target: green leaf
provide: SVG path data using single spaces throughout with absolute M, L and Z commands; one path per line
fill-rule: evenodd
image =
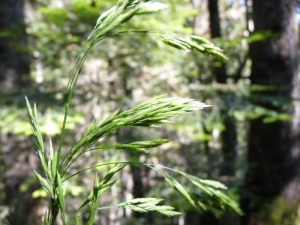
M 49 159 L 54 159 L 54 153 L 52 143 L 51 137 L 49 140 Z
M 104 177 L 102 182 L 100 183 L 102 184 L 106 184 L 114 175 L 116 173 L 121 170 L 129 164 L 130 163 L 119 163 L 117 164 L 111 169 L 109 171 Z
M 163 139 L 155 139 L 157 140 L 144 141 L 134 142 L 126 144 L 116 144 L 112 146 L 111 147 L 111 148 L 118 149 L 122 149 L 131 151 L 136 152 L 142 152 L 146 153 L 149 152 L 145 149 L 159 146 L 165 143 L 169 142 L 169 140 Z
M 197 208 L 196 204 L 193 199 L 188 188 L 185 186 L 181 184 L 174 178 L 166 175 L 165 178 L 165 179 L 169 184 L 171 186 L 184 197 L 188 200 L 188 202 L 196 208 Z
M 92 195 L 92 201 L 96 201 L 98 197 L 99 185 L 99 178 L 97 174 L 96 175 L 94 181 L 94 185 Z
M 98 193 L 98 197 L 99 197 L 105 193 L 108 189 L 116 183 L 117 179 L 113 180 L 105 184 L 102 184 L 99 188 Z
M 49 225 L 48 217 L 48 213 L 46 210 L 44 217 L 44 225 Z
M 101 185 L 99 185 L 99 179 L 97 174 L 96 174 L 94 182 L 94 186 L 91 199 L 91 204 L 89 212 L 89 216 L 86 224 L 89 225 L 93 225 L 94 220 L 96 215 L 96 213 L 98 209 L 98 193 L 101 188 Z
M 105 184 L 99 185 L 97 190 L 98 196 L 96 197 L 99 197 L 105 193 L 112 185 L 114 185 L 117 180 L 117 179 L 114 180 L 109 182 Z M 81 205 L 78 209 L 77 211 L 78 211 L 88 204 L 88 203 L 92 201 L 93 196 L 93 192 L 92 192 Z
M 54 176 L 55 178 L 56 171 L 53 172 L 52 170 L 53 168 L 52 163 L 53 165 L 53 160 L 54 156 L 53 155 L 53 151 L 51 139 L 50 138 L 49 147 L 49 155 L 47 165 L 47 173 L 46 173 L 47 175 L 50 180 L 54 180 Z
M 50 171 L 52 170 L 48 170 L 47 164 L 46 161 L 46 160 L 43 153 L 41 151 L 37 151 L 37 154 L 39 158 L 42 165 L 43 170 L 46 175 L 48 176 Z
M 172 169 L 171 170 L 178 173 L 182 175 L 188 179 L 193 182 L 198 183 L 205 186 L 208 186 L 218 189 L 220 189 L 218 188 L 226 190 L 228 188 L 225 185 L 218 181 L 212 180 L 206 180 L 200 179 L 196 177 L 181 171 Z
M 34 118 L 33 115 L 32 109 L 27 97 L 25 95 L 25 99 L 27 108 L 30 118 Z
M 185 37 L 181 35 L 177 34 L 169 33 L 164 33 L 146 32 L 150 35 L 162 41 L 167 44 L 180 50 L 183 50 L 188 52 L 192 50 L 195 50 L 207 55 L 213 56 L 227 61 L 227 57 L 225 56 L 220 48 L 215 46 L 214 44 L 205 39 L 204 38 L 193 35 Z
M 164 199 L 150 198 L 138 198 L 136 199 L 135 199 L 123 202 L 118 204 L 117 207 L 123 208 L 127 208 L 141 213 L 152 211 L 155 211 L 164 215 L 169 216 L 176 216 L 181 214 L 181 213 L 174 211 L 174 208 L 170 206 L 162 205 L 163 206 L 157 205 Z M 101 208 L 99 209 L 110 208 L 108 207 L 103 207 L 105 208 Z M 109 206 L 112 207 L 114 206 Z
M 43 139 L 38 125 L 37 118 L 37 113 L 36 104 L 34 104 L 34 108 L 33 111 L 28 100 L 26 96 L 25 98 L 27 107 L 30 119 L 30 123 L 31 125 L 32 131 L 36 139 L 37 143 L 35 146 L 35 148 L 37 152 L 42 151 L 40 152 L 44 153 Z
M 199 179 L 199 183 L 200 182 L 209 186 L 216 188 L 225 189 L 226 191 L 227 187 L 225 185 L 218 181 L 212 180 L 205 180 Z
M 145 165 L 161 174 L 172 187 L 190 202 L 195 208 L 200 207 L 204 210 L 207 210 L 208 207 L 212 207 L 220 209 L 229 208 L 234 211 L 238 214 L 243 216 L 243 213 L 236 202 L 231 199 L 225 194 L 218 189 L 226 189 L 226 186 L 221 183 L 217 181 L 209 180 L 203 180 L 191 175 L 184 172 L 180 171 L 170 168 L 162 166 L 163 168 L 174 172 L 182 175 L 192 182 L 196 187 L 200 189 L 195 191 L 191 190 L 177 181 L 176 179 L 170 176 L 165 174 L 159 170 L 153 167 L 153 165 L 147 164 Z
M 58 152 L 55 152 L 54 154 L 54 158 L 51 163 L 52 167 L 51 168 L 52 176 L 55 177 L 55 174 L 59 173 L 57 166 L 58 162 Z
M 41 185 L 44 187 L 48 194 L 50 194 L 51 197 L 54 198 L 54 194 L 52 189 L 52 185 L 49 184 L 46 179 L 45 179 L 39 174 L 34 170 L 34 172 Z
M 76 216 L 75 221 L 76 225 L 81 225 L 80 221 L 78 217 L 79 216 Z
M 57 184 L 57 192 L 60 205 L 62 212 L 63 214 L 65 211 L 65 202 L 64 198 L 63 187 L 62 187 L 63 185 L 61 179 L 61 177 L 59 173 L 56 174 Z
M 96 201 L 92 201 L 91 207 L 90 207 L 88 219 L 86 223 L 86 225 L 93 225 L 96 214 L 98 210 L 98 202 Z

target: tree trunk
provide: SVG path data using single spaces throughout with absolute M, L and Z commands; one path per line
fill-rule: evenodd
M 224 116 L 223 121 L 225 128 L 225 130 L 221 132 L 222 151 L 223 163 L 222 168 L 221 166 L 220 174 L 223 175 L 233 176 L 235 171 L 235 166 L 234 168 L 236 154 L 237 140 L 236 129 L 235 125 L 234 118 L 227 113 L 230 107 L 226 102 L 226 97 L 224 94 L 224 107 L 219 112 Z M 218 0 L 208 0 L 209 17 L 211 37 L 214 38 L 221 38 L 221 30 L 219 13 Z M 227 74 L 225 65 L 222 61 L 215 60 L 213 64 L 212 70 L 214 79 L 219 83 L 226 84 Z
M 243 209 L 246 215 L 243 219 L 242 224 L 258 225 L 263 224 L 270 224 L 274 225 L 287 224 L 296 224 L 297 212 L 299 204 L 300 182 L 299 168 L 300 164 L 299 114 L 300 110 L 298 102 L 292 100 L 299 99 L 298 63 L 297 58 L 298 41 L 296 17 L 296 0 L 253 0 L 253 8 L 254 34 L 260 32 L 272 32 L 271 37 L 265 39 L 251 44 L 249 51 L 252 62 L 252 69 L 251 80 L 253 85 L 263 85 L 266 90 L 262 92 L 252 92 L 252 98 L 254 103 L 267 109 L 275 111 L 279 114 L 287 114 L 295 117 L 291 120 L 287 121 L 279 121 L 268 123 L 264 122 L 265 117 L 261 117 L 257 119 L 250 121 L 250 126 L 248 144 L 248 154 L 247 158 L 248 170 L 246 171 L 244 196 L 242 202 Z
M 208 0 L 209 19 L 211 38 L 220 38 L 221 36 L 221 30 L 219 13 L 218 0 Z M 214 62 L 213 69 L 213 73 L 215 80 L 219 83 L 225 84 L 226 82 L 227 77 L 226 70 L 224 63 L 220 61 L 216 60 Z
M 0 89 L 12 89 L 17 87 L 23 87 L 28 84 L 28 77 L 30 69 L 29 64 L 29 58 L 28 53 L 24 50 L 26 46 L 26 36 L 24 23 L 23 2 L 22 0 L 7 0 L 3 1 L 0 1 L 0 68 Z
M 210 24 L 210 28 L 211 36 L 212 38 L 221 37 L 221 31 L 220 20 L 219 13 L 218 0 L 208 0 L 209 19 Z
M 31 140 L 27 141 L 16 135 L 0 133 L 0 148 L 1 182 L 3 185 L 3 191 L 1 197 L 0 205 L 5 205 L 9 207 L 9 213 L 6 219 L 6 224 L 12 225 L 28 225 L 41 224 L 44 212 L 44 208 L 40 208 L 41 204 L 45 205 L 44 199 L 38 198 L 33 199 L 31 195 L 33 191 L 42 187 L 37 183 L 31 184 L 29 176 L 32 174 L 32 169 L 37 167 L 37 158 L 35 153 L 32 149 L 32 145 Z M 23 8 L 23 0 L 2 0 L 0 3 L 0 91 L 3 96 L 7 94 L 18 95 L 20 89 L 29 85 L 29 55 L 26 51 L 26 37 Z

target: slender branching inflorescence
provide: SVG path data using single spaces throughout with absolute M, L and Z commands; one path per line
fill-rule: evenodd
M 196 110 L 201 109 L 208 106 L 205 104 L 188 99 L 178 98 L 169 98 L 157 97 L 145 102 L 130 110 L 117 114 L 118 111 L 114 113 L 106 120 L 99 124 L 99 120 L 93 123 L 85 133 L 82 139 L 79 140 L 70 150 L 66 155 L 64 159 L 61 164 L 61 173 L 64 174 L 69 166 L 74 162 L 73 157 L 77 158 L 85 152 L 97 141 L 102 138 L 123 127 L 128 126 L 137 126 L 154 127 L 160 124 L 167 123 L 169 118 L 176 116 L 182 112 Z M 141 143 L 135 143 L 138 151 L 142 146 L 146 147 L 146 145 Z M 149 147 L 157 145 L 157 141 L 148 143 Z M 127 146 L 127 148 L 134 146 L 132 144 Z M 115 147 L 121 147 L 116 145 Z
M 26 101 L 32 129 L 35 140 L 34 144 L 35 150 L 41 162 L 44 176 L 35 171 L 37 178 L 50 197 L 49 209 L 46 213 L 44 220 L 44 225 L 53 225 L 59 215 L 63 224 L 80 224 L 80 216 L 84 213 L 88 213 L 87 225 L 92 225 L 98 210 L 112 207 L 127 208 L 140 212 L 155 211 L 164 215 L 171 216 L 179 215 L 172 206 L 158 205 L 163 199 L 149 198 L 134 199 L 116 205 L 99 207 L 99 199 L 116 181 L 113 176 L 128 165 L 134 165 L 146 166 L 154 170 L 162 176 L 167 182 L 172 187 L 191 203 L 196 208 L 206 210 L 210 207 L 223 209 L 227 207 L 242 215 L 242 213 L 237 204 L 219 189 L 227 189 L 224 185 L 216 181 L 203 180 L 180 171 L 161 166 L 131 162 L 102 162 L 96 165 L 84 168 L 71 175 L 67 175 L 69 167 L 81 156 L 88 151 L 94 151 L 106 149 L 120 149 L 142 153 L 148 153 L 147 149 L 161 145 L 169 141 L 164 139 L 151 140 L 128 143 L 117 143 L 110 146 L 94 146 L 99 139 L 106 137 L 122 127 L 131 126 L 156 127 L 162 124 L 169 123 L 171 118 L 175 117 L 182 113 L 202 109 L 209 106 L 188 98 L 158 96 L 140 104 L 132 109 L 122 112 L 117 110 L 104 120 L 100 117 L 91 124 L 78 142 L 73 145 L 65 154 L 63 158 L 61 152 L 64 140 L 69 107 L 76 84 L 85 61 L 93 47 L 102 40 L 111 36 L 124 33 L 124 31 L 114 31 L 117 27 L 135 15 L 157 11 L 165 8 L 165 4 L 144 0 L 119 0 L 117 4 L 102 14 L 97 21 L 95 26 L 78 56 L 66 89 L 65 112 L 58 150 L 53 149 L 51 139 L 49 145 L 49 154 L 45 154 L 44 143 L 39 126 L 36 105 L 32 108 L 26 97 Z M 84 171 L 107 165 L 113 166 L 100 182 L 97 173 L 94 182 L 94 187 L 91 193 L 83 202 L 70 219 L 66 222 L 66 208 L 63 183 Z M 147 34 L 160 40 L 169 45 L 182 50 L 189 51 L 193 50 L 222 59 L 227 59 L 220 49 L 205 39 L 192 35 L 187 37 L 175 34 L 144 31 L 127 31 L 138 34 Z M 194 189 L 190 189 L 171 176 L 170 172 L 177 173 L 190 181 Z M 89 204 L 89 210 L 85 210 Z M 162 170 L 169 171 L 168 174 Z
M 163 34 L 155 32 L 146 32 L 150 35 L 164 42 L 165 43 L 178 49 L 190 52 L 192 50 L 198 51 L 206 55 L 208 55 L 216 57 L 227 61 L 227 57 L 222 53 L 222 49 L 218 48 L 214 44 L 203 38 L 193 35 L 188 36 L 188 37 L 176 34 L 168 33 Z

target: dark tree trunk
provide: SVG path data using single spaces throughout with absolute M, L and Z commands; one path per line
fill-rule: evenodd
M 228 113 L 229 108 L 226 102 L 226 97 L 224 97 L 224 106 L 220 113 L 222 114 L 224 118 L 223 122 L 225 127 L 225 130 L 221 132 L 223 163 L 220 172 L 221 175 L 226 175 L 233 176 L 235 171 L 235 158 L 236 154 L 237 140 L 236 129 L 234 119 Z M 214 38 L 221 38 L 221 30 L 219 13 L 218 0 L 208 0 L 209 17 L 211 37 Z M 213 76 L 218 83 L 226 84 L 227 75 L 226 68 L 224 63 L 220 61 L 216 61 L 212 64 L 217 64 L 212 67 Z
M 28 77 L 30 69 L 29 64 L 29 57 L 28 53 L 24 50 L 26 46 L 26 37 L 24 20 L 23 5 L 23 0 L 7 0 L 3 1 L 0 1 L 0 63 L 0 89 L 12 89 L 18 87 L 23 87 L 28 84 Z
M 219 13 L 218 0 L 208 0 L 209 19 L 211 38 L 220 38 L 221 36 L 221 30 Z M 213 67 L 213 74 L 215 79 L 218 83 L 222 83 L 225 84 L 226 82 L 227 77 L 226 70 L 224 63 L 219 61 L 215 61 L 214 64 L 215 64 Z
M 252 69 L 251 80 L 253 85 L 262 85 L 274 88 L 258 93 L 253 91 L 252 100 L 258 105 L 277 112 L 278 113 L 285 113 L 291 116 L 295 116 L 293 120 L 289 121 L 278 121 L 271 123 L 264 123 L 264 117 L 259 118 L 251 121 L 250 126 L 248 143 L 248 168 L 245 179 L 245 190 L 242 205 L 246 215 L 243 220 L 242 224 L 258 225 L 263 224 L 295 224 L 300 197 L 300 177 L 299 168 L 300 164 L 299 113 L 299 103 L 291 100 L 299 98 L 298 60 L 297 59 L 298 39 L 296 17 L 296 0 L 253 0 L 253 10 L 254 32 L 260 32 L 271 31 L 273 35 L 269 38 L 261 41 L 250 44 L 250 56 L 252 60 Z M 281 100 L 290 101 L 288 106 Z
M 221 31 L 220 20 L 219 13 L 218 0 L 208 0 L 209 19 L 210 24 L 210 28 L 211 36 L 212 38 L 221 37 Z
M 220 112 L 226 115 L 223 117 L 225 117 L 223 121 L 225 128 L 225 130 L 221 132 L 222 146 L 222 150 L 223 164 L 220 170 L 220 175 L 227 176 L 234 176 L 235 174 L 235 164 L 237 143 L 237 139 L 236 126 L 235 121 L 233 117 L 229 115 L 226 114 L 229 113 L 224 110 Z
M 44 199 L 38 198 L 33 199 L 31 195 L 33 191 L 42 187 L 37 183 L 31 184 L 26 184 L 27 190 L 21 190 L 21 185 L 28 180 L 33 168 L 36 168 L 38 163 L 36 155 L 32 149 L 32 143 L 27 142 L 19 137 L 11 134 L 0 134 L 0 146 L 1 184 L 3 181 L 3 191 L 0 198 L 4 198 L 2 203 L 0 199 L 0 205 L 5 205 L 9 207 L 9 214 L 6 223 L 12 225 L 33 225 L 42 223 L 42 218 L 45 209 L 40 206 L 45 204 Z M 29 55 L 26 51 L 26 38 L 23 8 L 23 0 L 1 0 L 0 3 L 0 93 L 2 97 L 8 94 L 17 95 L 21 89 L 29 85 Z

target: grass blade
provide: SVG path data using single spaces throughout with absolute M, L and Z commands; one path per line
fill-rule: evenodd
M 52 185 L 49 184 L 45 178 L 44 178 L 34 170 L 34 172 L 37 178 L 40 183 L 51 197 L 54 198 L 54 194 L 52 189 Z

